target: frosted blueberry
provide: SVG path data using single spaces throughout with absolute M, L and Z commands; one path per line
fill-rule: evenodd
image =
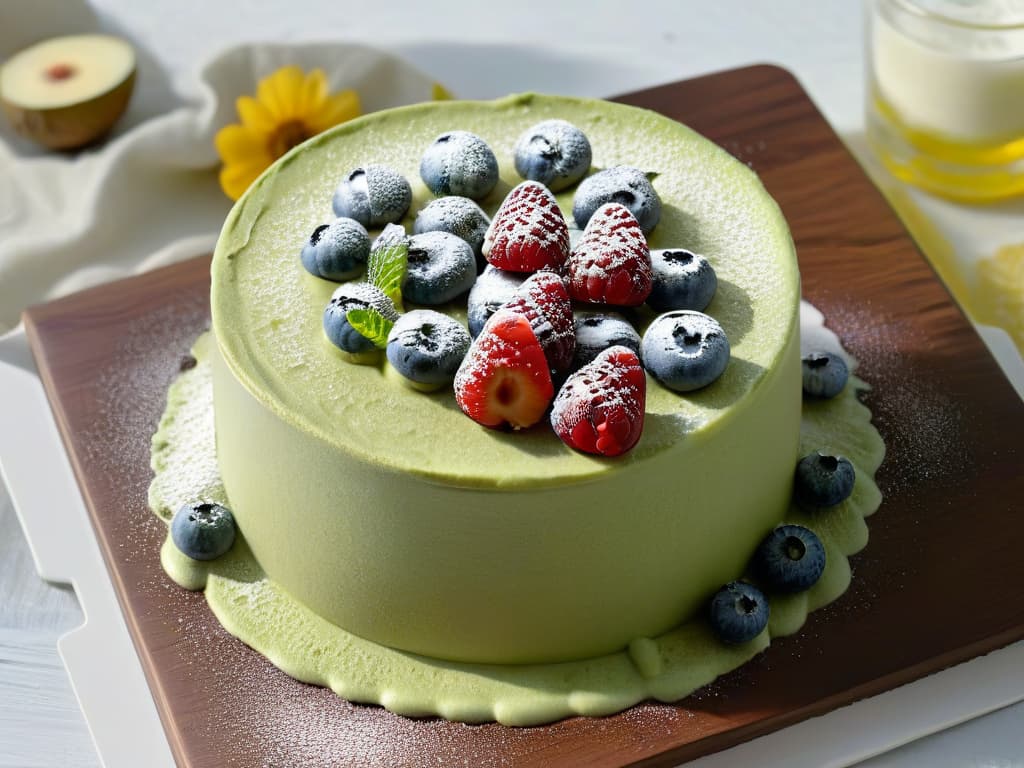
M 824 351 L 813 351 L 802 357 L 802 386 L 805 394 L 817 398 L 832 398 L 839 394 L 845 386 L 848 379 L 849 372 L 845 361 L 839 356 L 833 353 Z
M 650 324 L 643 337 L 641 345 L 641 353 L 644 365 L 663 385 L 675 391 L 686 392 L 701 388 L 713 382 L 724 372 L 730 357 L 730 346 L 724 331 L 714 319 L 702 313 L 694 311 L 673 311 L 659 316 Z
M 412 382 L 425 385 L 439 385 L 451 382 L 469 347 L 471 340 L 467 329 L 453 318 L 433 310 L 419 309 L 403 314 L 394 325 L 388 337 L 386 351 L 387 359 L 396 370 Z
M 446 232 L 434 231 L 410 236 L 406 278 L 402 288 L 403 297 L 413 303 L 431 305 L 442 304 L 469 290 L 473 285 L 476 278 L 476 261 L 470 245 L 455 235 Z
M 334 292 L 324 312 L 323 319 L 323 328 L 328 339 L 336 346 L 346 352 L 356 354 L 374 349 L 373 342 L 363 336 L 350 325 L 345 314 L 352 309 L 374 308 L 387 319 L 397 322 L 398 314 L 391 300 L 378 288 L 368 283 L 346 283 L 338 287 Z
M 825 549 L 819 537 L 808 528 L 797 525 L 780 525 L 768 534 L 755 551 L 751 564 L 755 577 L 762 586 L 772 592 L 791 593 L 803 591 L 814 585 L 822 575 L 826 561 Z
M 185 555 L 196 560 L 212 560 L 226 553 L 234 543 L 236 533 L 233 515 L 227 508 L 213 502 L 192 502 L 184 505 L 177 510 L 171 521 L 171 538 L 176 547 Z
M 591 146 L 583 131 L 565 120 L 551 119 L 539 123 L 520 135 L 514 148 L 514 161 L 516 170 L 524 179 L 535 180 L 547 186 L 553 193 L 567 188 L 581 179 L 589 169 L 592 157 Z
M 815 452 L 804 457 L 798 463 L 795 476 L 794 498 L 802 508 L 813 510 L 835 506 L 850 497 L 855 483 L 855 470 L 848 458 Z
M 315 276 L 334 281 L 346 280 L 355 276 L 365 264 L 370 251 L 370 238 L 365 228 L 355 220 L 348 218 L 339 218 L 329 224 L 321 225 L 314 230 L 301 252 L 301 261 L 306 270 Z
M 478 269 L 482 269 L 487 264 L 481 253 L 484 237 L 490 223 L 490 219 L 477 203 L 466 197 L 449 196 L 433 199 L 417 215 L 413 230 L 416 235 L 431 231 L 439 231 L 451 233 L 466 241 L 472 248 L 478 264 Z
M 712 598 L 709 610 L 709 618 L 712 630 L 719 640 L 727 644 L 739 644 L 751 640 L 761 633 L 767 625 L 769 616 L 769 607 L 768 600 L 762 592 L 752 585 L 744 582 L 735 581 L 723 586 Z
M 336 216 L 352 218 L 367 228 L 374 228 L 400 221 L 405 215 L 411 203 L 412 195 L 410 183 L 400 174 L 384 165 L 368 165 L 353 169 L 339 184 L 333 196 L 332 206 Z
M 584 229 L 593 214 L 603 205 L 614 202 L 624 205 L 636 218 L 644 234 L 649 234 L 656 226 L 661 216 L 661 201 L 646 174 L 639 169 L 627 166 L 616 166 L 598 172 L 582 181 L 576 191 L 573 206 L 573 216 L 578 228 Z
M 426 150 L 421 160 L 420 175 L 425 185 L 436 195 L 457 195 L 479 200 L 487 196 L 497 184 L 499 172 L 496 158 L 492 150 L 481 137 L 466 131 L 450 131 L 439 135 Z
M 603 350 L 613 346 L 626 346 L 639 356 L 641 345 L 641 337 L 631 324 L 624 318 L 616 314 L 602 313 L 575 313 L 575 329 L 576 343 L 571 370 L 577 370 L 595 359 Z
M 647 304 L 658 313 L 673 310 L 690 310 L 703 311 L 709 304 L 717 289 L 717 276 L 707 259 L 703 256 L 684 249 L 657 249 L 650 252 L 654 280 L 651 292 L 647 299 Z
M 486 322 L 500 307 L 512 299 L 520 286 L 528 275 L 510 272 L 488 265 L 477 278 L 468 296 L 467 317 L 470 334 L 474 339 L 478 335 Z

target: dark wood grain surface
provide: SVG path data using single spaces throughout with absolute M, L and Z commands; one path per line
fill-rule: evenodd
M 877 479 L 886 498 L 871 522 L 871 543 L 852 563 L 855 579 L 849 592 L 832 606 L 814 613 L 798 636 L 781 640 L 749 664 L 676 705 L 645 704 L 608 718 L 574 718 L 543 727 L 522 729 L 402 718 L 375 707 L 350 704 L 328 691 L 295 682 L 221 629 L 200 595 L 179 589 L 165 578 L 157 558 L 165 528 L 147 511 L 149 440 L 164 406 L 165 390 L 186 359 L 190 342 L 208 323 L 208 257 L 94 289 L 27 311 L 26 324 L 47 392 L 86 499 L 104 556 L 179 764 L 191 768 L 238 766 L 666 766 L 719 750 L 904 683 L 1024 637 L 1024 591 L 1019 589 L 1024 538 L 1024 406 L 893 213 L 793 78 L 776 67 L 752 67 L 630 94 L 620 100 L 656 110 L 691 125 L 752 166 L 781 205 L 797 243 L 805 296 L 822 310 L 848 349 L 861 360 L 860 373 L 874 388 L 867 398 L 889 452 Z

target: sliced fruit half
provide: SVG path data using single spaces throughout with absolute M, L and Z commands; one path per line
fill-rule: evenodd
M 106 134 L 126 109 L 134 86 L 136 59 L 133 48 L 122 39 L 104 35 L 77 35 L 50 39 L 36 44 L 15 55 L 0 68 L 0 102 L 7 117 L 17 132 L 51 149 L 72 149 L 84 146 Z

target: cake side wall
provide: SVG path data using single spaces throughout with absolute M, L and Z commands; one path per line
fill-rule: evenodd
M 594 656 L 621 649 L 633 638 L 660 634 L 697 612 L 717 586 L 740 575 L 758 540 L 781 519 L 789 502 L 800 420 L 799 350 L 795 320 L 780 363 L 728 417 L 692 433 L 643 462 L 627 462 L 595 481 L 534 490 L 492 491 L 442 485 L 359 461 L 282 420 L 247 391 L 217 354 L 213 374 L 220 470 L 241 531 L 267 574 L 318 614 L 358 635 L 397 648 L 451 660 L 504 663 L 553 661 Z

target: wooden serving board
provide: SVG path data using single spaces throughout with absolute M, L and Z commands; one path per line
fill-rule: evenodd
M 837 603 L 814 614 L 797 636 L 776 641 L 765 654 L 676 705 L 644 704 L 610 718 L 572 718 L 549 726 L 522 729 L 403 718 L 377 707 L 349 704 L 328 690 L 297 683 L 222 630 L 201 596 L 172 585 L 160 569 L 158 551 L 166 529 L 147 511 L 149 441 L 164 406 L 166 388 L 184 363 L 192 339 L 208 325 L 208 256 L 108 285 L 28 310 L 25 319 L 40 371 L 176 759 L 187 768 L 246 766 L 629 765 L 668 766 L 751 739 L 1024 638 L 1024 592 L 1019 587 L 1024 539 L 1024 406 L 897 219 L 791 75 L 762 65 L 633 93 L 619 99 L 685 121 L 753 167 L 782 207 L 797 243 L 805 296 L 822 310 L 846 347 L 861 360 L 860 375 L 874 387 L 867 399 L 889 451 L 878 477 L 885 501 L 870 522 L 872 542 L 853 561 L 854 585 Z

